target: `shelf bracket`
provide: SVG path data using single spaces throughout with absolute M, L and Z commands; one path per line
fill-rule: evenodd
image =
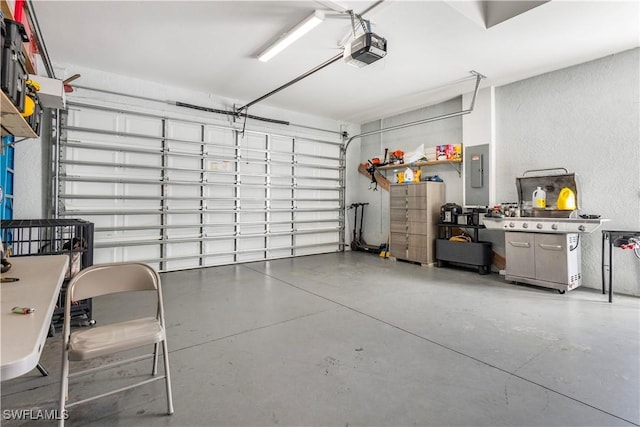
M 452 162 L 448 162 L 457 172 L 459 177 L 461 177 L 462 162 L 457 162 L 456 163 Z M 458 166 L 455 165 L 457 164 Z

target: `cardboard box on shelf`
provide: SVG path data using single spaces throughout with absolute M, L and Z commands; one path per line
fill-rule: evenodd
M 40 85 L 40 89 L 38 95 L 42 107 L 57 109 L 66 109 L 66 95 L 64 91 L 64 87 L 62 81 L 57 79 L 53 79 L 36 75 L 29 75 L 29 79 L 36 82 Z
M 462 144 L 454 144 L 453 147 L 453 155 L 452 159 L 455 160 L 462 160 Z
M 445 145 L 440 145 L 436 146 L 436 155 L 435 160 L 462 160 L 462 144 L 447 144 Z

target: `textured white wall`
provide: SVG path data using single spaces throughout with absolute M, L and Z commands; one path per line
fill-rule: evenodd
M 640 230 L 640 90 L 639 86 L 640 64 L 639 48 L 496 88 L 497 163 L 496 167 L 497 201 L 517 200 L 515 178 L 526 170 L 554 167 L 564 167 L 578 175 L 580 211 L 612 219 L 604 228 Z M 631 252 L 615 249 L 615 291 L 640 296 L 640 262 Z M 582 256 L 583 286 L 601 288 L 601 232 L 582 236 Z
M 494 107 L 495 87 L 489 87 L 478 91 L 476 98 L 473 112 L 463 116 L 463 139 L 465 147 L 489 144 L 494 143 Z M 473 98 L 473 92 L 463 95 L 462 99 L 464 107 L 468 108 Z
M 484 168 L 487 172 L 484 177 L 488 190 L 489 200 L 488 204 L 491 206 L 495 204 L 495 175 L 492 171 L 496 161 L 495 156 L 495 87 L 492 86 L 478 91 L 475 102 L 473 112 L 463 116 L 463 150 L 472 146 L 485 145 L 489 145 L 489 154 L 487 159 L 485 159 Z M 473 92 L 463 95 L 463 104 L 464 108 L 468 108 L 473 98 Z M 466 193 L 464 202 L 468 203 Z M 467 171 L 467 164 L 462 170 Z M 466 182 L 467 178 L 464 173 L 463 177 Z
M 389 196 L 387 191 L 379 187 L 377 191 L 373 191 L 370 179 L 358 173 L 353 181 L 347 181 L 348 188 L 353 188 L 352 198 L 348 203 L 359 202 L 365 202 L 370 203 L 365 209 L 363 235 L 366 243 L 378 245 L 387 241 L 388 227 L 388 206 Z M 353 150 L 349 161 L 356 165 L 376 157 L 382 157 L 384 152 L 381 141 L 381 134 L 376 134 L 359 139 L 359 151 Z M 353 233 L 354 210 L 347 211 L 348 218 L 348 235 L 347 242 L 351 242 Z M 368 132 L 380 129 L 381 121 L 379 120 L 361 126 L 362 133 Z M 360 225 L 360 212 L 358 218 L 358 228 Z

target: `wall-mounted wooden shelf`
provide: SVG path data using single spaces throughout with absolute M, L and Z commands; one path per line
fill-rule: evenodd
M 0 91 L 0 124 L 2 136 L 13 135 L 18 137 L 37 138 L 38 136 L 21 115 L 20 113 L 3 91 Z
M 457 172 L 460 177 L 461 175 L 461 167 L 455 167 L 463 162 L 461 159 L 452 159 L 450 160 L 440 160 L 422 161 L 410 163 L 388 165 L 376 167 L 374 177 L 377 183 L 385 190 L 389 191 L 390 181 L 379 171 L 396 170 L 402 170 L 408 167 L 413 168 L 418 168 L 443 164 L 451 164 Z M 371 176 L 367 170 L 367 164 L 360 164 L 358 168 L 359 173 L 367 177 L 371 178 Z
M 448 160 L 440 160 L 420 161 L 411 163 L 388 165 L 378 167 L 375 169 L 384 171 L 387 170 L 401 170 L 408 167 L 413 168 L 418 168 L 438 165 L 443 164 L 449 164 L 457 171 L 459 176 L 461 176 L 461 167 L 462 159 L 450 159 Z
M 452 159 L 450 160 L 440 160 L 420 161 L 412 163 L 398 164 L 388 165 L 382 166 L 375 168 L 378 170 L 382 170 L 403 169 L 407 167 L 416 168 L 428 166 L 432 166 L 442 164 L 447 164 L 462 163 L 462 159 Z

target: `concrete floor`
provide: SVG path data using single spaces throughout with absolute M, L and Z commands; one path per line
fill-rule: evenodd
M 175 414 L 167 417 L 162 381 L 70 409 L 68 425 L 97 426 L 345 426 L 349 425 L 390 426 L 611 426 L 640 424 L 640 299 L 616 295 L 611 305 L 601 293 L 583 288 L 561 295 L 554 291 L 530 286 L 508 284 L 498 275 L 480 276 L 472 270 L 423 267 L 364 254 L 347 252 L 163 274 Z M 55 409 L 59 389 L 60 335 L 48 340 L 41 360 L 52 375 L 42 378 L 37 371 L 2 383 L 2 409 Z M 145 361 L 71 383 L 71 398 L 122 383 L 134 375 L 147 375 L 151 362 Z M 101 324 L 136 314 L 149 307 L 133 295 L 94 299 L 94 318 Z M 2 420 L 3 426 L 34 425 L 33 421 Z

